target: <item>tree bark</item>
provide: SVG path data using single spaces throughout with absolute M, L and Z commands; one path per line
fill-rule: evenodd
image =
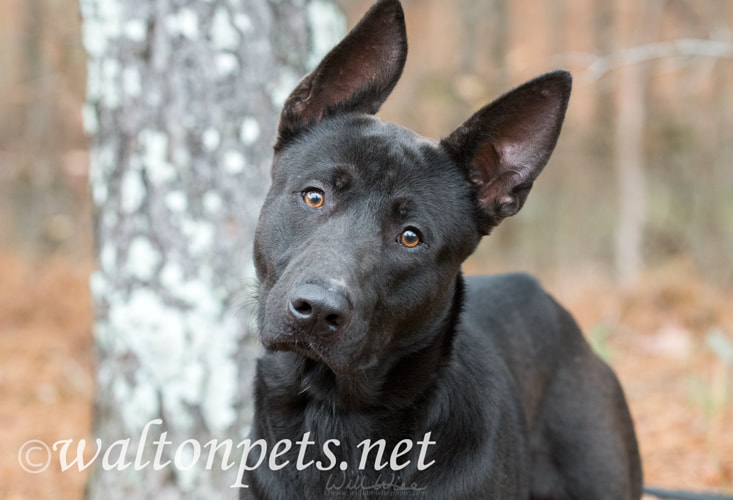
M 646 206 L 646 187 L 644 171 L 643 142 L 645 111 L 643 74 L 639 65 L 628 65 L 619 70 L 617 93 L 616 137 L 616 162 L 619 199 L 619 209 L 616 230 L 616 246 L 615 257 L 617 277 L 622 285 L 630 285 L 639 274 L 643 263 L 643 240 Z
M 641 64 L 629 64 L 619 68 L 616 93 L 615 140 L 615 157 L 618 185 L 619 207 L 615 239 L 615 264 L 617 279 L 621 285 L 627 286 L 633 283 L 643 268 L 643 250 L 647 195 L 644 152 L 643 146 L 646 116 L 646 103 L 644 94 L 646 86 L 646 72 Z M 631 45 L 640 45 L 650 36 L 656 16 L 663 4 L 658 0 L 639 3 L 629 2 L 622 5 L 627 11 L 625 30 L 632 32 L 624 38 L 632 40 Z M 635 12 L 634 7 L 638 7 L 641 12 Z
M 84 42 L 89 58 L 85 126 L 92 139 L 90 182 L 95 211 L 95 237 L 100 269 L 90 278 L 96 313 L 94 335 L 98 362 L 94 433 L 106 448 L 119 439 L 130 439 L 127 451 L 121 444 L 111 465 L 133 462 L 123 470 L 96 462 L 87 487 L 87 498 L 215 499 L 236 497 L 229 486 L 235 482 L 238 467 L 223 470 L 220 452 L 212 467 L 207 467 L 207 441 L 232 439 L 234 446 L 246 436 L 252 412 L 251 384 L 258 343 L 253 327 L 252 294 L 255 283 L 251 252 L 257 214 L 268 185 L 271 150 L 279 108 L 297 81 L 343 34 L 346 23 L 332 0 L 152 0 L 80 0 Z M 143 448 L 141 464 L 155 459 L 155 442 L 165 430 L 169 442 L 157 463 L 175 462 L 158 470 L 133 463 L 139 445 Z M 195 445 L 179 445 L 190 438 L 201 444 L 201 457 L 194 466 Z M 152 426 L 144 443 L 141 436 L 144 426 L 156 418 L 163 422 Z M 239 449 L 233 448 L 230 462 L 237 462 Z

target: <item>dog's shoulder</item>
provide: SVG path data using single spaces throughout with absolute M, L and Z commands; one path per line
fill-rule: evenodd
M 526 273 L 520 272 L 514 272 L 492 275 L 473 275 L 464 277 L 468 288 L 481 293 L 527 293 L 542 290 L 542 286 L 536 278 Z
M 542 352 L 557 351 L 557 345 L 562 345 L 565 353 L 570 355 L 578 349 L 584 350 L 582 335 L 571 315 L 547 293 L 537 279 L 525 273 L 510 273 L 490 276 L 471 276 L 466 278 L 466 293 L 464 313 L 462 319 L 463 332 L 468 342 L 489 343 L 492 347 L 501 351 L 504 356 L 519 353 L 526 357 L 528 353 L 536 352 L 540 358 Z
M 553 302 L 537 279 L 526 273 L 505 273 L 507 274 L 472 276 L 465 277 L 466 287 L 466 310 L 468 314 L 479 318 L 500 315 L 504 316 L 513 311 L 520 311 L 540 306 L 540 310 L 548 309 L 544 312 L 551 312 Z

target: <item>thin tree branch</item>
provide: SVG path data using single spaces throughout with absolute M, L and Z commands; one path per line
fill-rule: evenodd
M 623 49 L 601 56 L 592 53 L 580 52 L 570 52 L 556 55 L 553 59 L 562 60 L 569 64 L 587 66 L 583 78 L 587 84 L 598 80 L 608 73 L 624 66 L 643 63 L 649 61 L 666 57 L 682 57 L 686 56 L 707 57 L 722 59 L 733 59 L 733 43 L 726 41 L 703 39 L 691 39 L 687 38 L 664 42 L 656 42 Z

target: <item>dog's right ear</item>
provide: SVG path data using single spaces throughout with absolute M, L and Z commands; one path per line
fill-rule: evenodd
M 336 113 L 351 112 L 376 113 L 393 89 L 402 73 L 407 53 L 407 41 L 403 10 L 398 0 L 379 0 L 341 42 L 327 54 L 315 70 L 303 78 L 285 102 L 281 115 L 275 149 L 279 149 L 306 128 L 320 122 L 328 116 Z

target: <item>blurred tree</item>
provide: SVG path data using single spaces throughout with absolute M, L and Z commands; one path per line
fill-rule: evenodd
M 724 283 L 733 283 L 733 267 L 720 264 L 730 261 L 730 257 L 733 253 L 733 241 L 730 222 L 733 218 L 733 177 L 730 167 L 733 163 L 733 143 L 731 139 L 731 102 L 730 65 L 721 64 L 721 58 L 705 58 L 700 80 L 707 79 L 712 83 L 711 101 L 708 105 L 712 110 L 709 122 L 697 126 L 703 136 L 700 140 L 704 145 L 703 153 L 696 158 L 692 158 L 688 166 L 700 160 L 699 168 L 704 171 L 709 169 L 704 176 L 697 169 L 695 177 L 703 186 L 695 192 L 697 219 L 694 223 L 689 243 L 701 260 L 701 266 L 707 275 Z M 727 21 L 730 17 L 731 3 L 718 1 L 708 6 L 707 19 L 704 25 L 709 31 L 709 37 L 718 42 L 728 42 L 729 53 L 733 54 L 733 30 Z M 687 108 L 686 113 L 693 117 L 696 110 Z M 692 108 L 692 102 L 687 105 Z
M 47 66 L 41 45 L 45 29 L 46 15 L 41 0 L 29 0 L 23 4 L 24 20 L 23 60 L 24 66 L 23 79 L 32 95 L 39 98 L 30 99 L 20 120 L 21 139 L 29 144 L 49 144 L 50 148 L 55 138 L 52 132 L 55 118 L 43 98 L 46 94 L 49 83 Z M 32 198 L 35 203 L 23 203 L 24 210 L 18 210 L 22 215 L 24 224 L 18 224 L 26 237 L 34 233 L 34 224 L 42 215 L 45 194 L 53 176 L 49 156 L 38 148 L 26 147 L 28 156 L 27 165 L 29 169 L 27 177 L 28 181 L 23 194 Z
M 127 452 L 121 445 L 107 472 L 98 459 L 87 489 L 88 498 L 176 498 L 203 499 L 232 498 L 237 466 L 223 471 L 221 452 L 207 468 L 208 441 L 231 438 L 235 444 L 245 437 L 251 416 L 250 391 L 257 345 L 248 308 L 234 318 L 255 279 L 251 261 L 252 238 L 259 208 L 267 187 L 272 143 L 279 107 L 300 77 L 343 34 L 344 18 L 331 0 L 249 0 L 242 2 L 171 0 L 80 0 L 84 42 L 89 58 L 85 126 L 93 138 L 90 180 L 95 210 L 95 237 L 100 269 L 90 279 L 97 313 L 94 330 L 98 364 L 94 434 L 108 446 L 116 440 L 131 438 Z M 159 418 L 163 424 L 151 426 L 146 439 L 140 437 L 147 422 Z M 154 442 L 163 439 L 162 454 L 156 458 Z M 233 449 L 229 462 L 237 463 L 241 449 Z M 196 439 L 202 456 L 194 466 L 198 446 L 187 439 Z M 116 466 L 131 462 L 138 455 L 138 462 L 126 468 Z M 153 459 L 157 462 L 140 469 L 139 465 Z M 175 462 L 157 471 L 154 465 Z
M 625 285 L 631 284 L 638 276 L 643 266 L 643 242 L 647 200 L 646 179 L 644 168 L 645 161 L 643 148 L 646 107 L 645 93 L 646 85 L 646 72 L 643 65 L 632 63 L 619 67 L 616 97 L 616 111 L 615 158 L 617 173 L 619 200 L 619 207 L 616 231 L 615 266 L 618 279 Z M 658 0 L 648 0 L 643 2 L 628 2 L 621 6 L 629 18 L 625 19 L 620 28 L 627 33 L 620 33 L 622 38 L 637 46 L 652 37 L 652 28 L 659 16 L 664 1 Z
M 549 41 L 551 53 L 554 57 L 556 64 L 560 67 L 565 67 L 567 63 L 565 56 L 565 52 L 567 48 L 568 29 L 567 28 L 568 16 L 566 0 L 548 0 L 545 5 L 550 26 L 550 39 Z
M 641 65 L 632 64 L 619 69 L 617 89 L 615 160 L 616 164 L 619 196 L 619 209 L 617 217 L 615 255 L 615 267 L 618 278 L 622 284 L 630 284 L 638 275 L 642 267 L 642 243 L 646 206 L 645 179 L 643 163 L 643 129 L 645 112 L 643 75 Z
M 497 72 L 497 77 L 495 81 L 495 88 L 493 94 L 496 95 L 501 92 L 505 92 L 508 87 L 509 78 L 508 71 L 507 57 L 510 37 L 511 23 L 512 21 L 506 0 L 490 0 L 490 4 L 489 11 L 494 13 L 491 18 L 493 22 L 491 32 L 493 35 L 492 44 L 493 66 Z

